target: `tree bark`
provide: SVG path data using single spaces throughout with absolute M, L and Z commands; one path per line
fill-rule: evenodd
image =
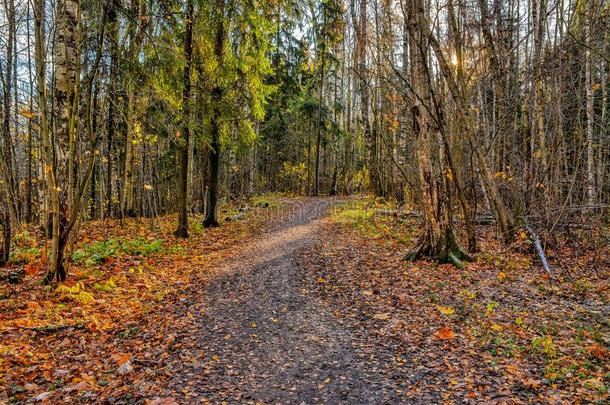
M 409 16 L 408 27 L 410 35 L 411 66 L 411 81 L 414 94 L 414 100 L 412 109 L 413 125 L 413 133 L 417 141 L 417 155 L 419 183 L 424 215 L 424 231 L 415 247 L 405 255 L 406 260 L 415 260 L 423 256 L 428 256 L 440 262 L 450 262 L 462 268 L 462 261 L 471 259 L 459 245 L 451 219 L 450 205 L 448 203 L 448 192 L 441 162 L 443 158 L 438 141 L 435 137 L 430 115 L 432 107 L 430 79 L 427 72 L 428 54 L 430 31 L 423 0 L 409 0 Z
M 176 236 L 185 238 L 188 237 L 188 199 L 189 195 L 188 190 L 189 155 L 191 138 L 190 121 L 191 76 L 193 29 L 193 0 L 187 0 L 185 19 L 185 23 L 186 29 L 184 43 L 184 50 L 185 64 L 183 78 L 183 97 L 182 101 L 183 117 L 183 143 L 181 140 L 180 151 L 179 184 L 179 219 L 178 227 L 174 233 Z
M 106 125 L 107 144 L 106 147 L 106 197 L 105 206 L 102 206 L 101 211 L 103 219 L 104 218 L 113 216 L 112 208 L 114 204 L 113 197 L 113 154 L 117 123 L 116 104 L 118 101 L 118 94 L 119 66 L 118 29 L 117 12 L 119 5 L 118 0 L 111 0 L 111 5 L 108 12 L 108 32 L 107 39 L 109 43 L 110 62 L 110 66 L 108 82 L 108 109 Z
M 219 226 L 217 210 L 219 195 L 219 176 L 220 154 L 220 128 L 221 108 L 220 104 L 223 97 L 224 90 L 217 78 L 217 82 L 212 90 L 212 116 L 210 126 L 211 137 L 210 148 L 208 156 L 209 163 L 208 164 L 209 171 L 208 184 L 209 185 L 207 211 L 203 223 L 203 227 L 215 227 Z M 215 6 L 216 20 L 214 48 L 214 52 L 219 68 L 222 70 L 225 38 L 224 14 L 225 0 L 216 0 Z
M 594 93 L 593 89 L 594 81 L 592 77 L 591 31 L 591 5 L 592 1 L 587 1 L 584 19 L 585 51 L 585 77 L 586 99 L 586 134 L 587 156 L 586 185 L 586 198 L 587 204 L 591 206 L 595 204 L 596 200 L 595 167 L 594 110 Z

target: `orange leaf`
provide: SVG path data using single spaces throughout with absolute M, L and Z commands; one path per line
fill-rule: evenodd
M 26 118 L 30 119 L 34 118 L 37 114 L 36 112 L 30 111 L 24 109 L 20 111 L 20 114 Z
M 130 354 L 122 353 L 117 353 L 112 356 L 119 366 L 123 365 L 125 363 L 130 360 L 131 355 Z
M 30 263 L 25 266 L 24 270 L 28 276 L 32 276 L 37 273 L 40 269 L 41 267 L 41 263 L 39 262 L 33 262 L 35 263 Z
M 441 340 L 450 340 L 454 338 L 455 336 L 454 332 L 449 328 L 447 327 L 441 327 L 435 334 L 436 337 Z
M 27 304 L 28 309 L 36 310 L 36 309 L 40 308 L 40 305 L 35 301 L 29 301 Z
M 609 357 L 609 351 L 603 347 L 597 344 L 594 344 L 587 347 L 587 351 L 593 356 L 600 360 L 603 360 Z

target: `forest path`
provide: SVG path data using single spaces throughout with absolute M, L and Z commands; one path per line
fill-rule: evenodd
M 406 380 L 392 372 L 393 352 L 376 342 L 369 332 L 353 327 L 333 315 L 332 308 L 315 294 L 297 257 L 312 246 L 314 234 L 324 225 L 324 218 L 335 200 L 330 198 L 306 199 L 287 212 L 279 223 L 230 258 L 204 291 L 194 292 L 189 310 L 191 329 L 179 331 L 175 350 L 165 370 L 173 375 L 169 385 L 161 390 L 185 404 L 207 399 L 213 403 L 256 403 L 396 403 L 404 399 Z

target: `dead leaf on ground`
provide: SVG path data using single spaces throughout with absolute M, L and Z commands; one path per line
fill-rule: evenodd
M 440 327 L 435 334 L 436 337 L 441 340 L 450 340 L 454 338 L 455 334 L 450 328 L 446 327 Z

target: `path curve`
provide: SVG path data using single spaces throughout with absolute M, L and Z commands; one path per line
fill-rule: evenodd
M 310 289 L 311 282 L 305 279 L 306 274 L 297 257 L 311 247 L 316 233 L 323 224 L 324 217 L 335 200 L 328 198 L 312 198 L 287 211 L 284 218 L 226 262 L 206 290 L 195 294 L 189 310 L 192 328 L 178 332 L 177 349 L 170 358 L 167 369 L 173 376 L 167 388 L 180 403 L 193 403 L 199 401 L 238 403 L 338 403 L 371 404 L 402 402 L 407 389 L 405 380 L 394 372 L 392 350 L 379 345 L 368 332 L 351 327 L 333 315 L 331 308 Z

